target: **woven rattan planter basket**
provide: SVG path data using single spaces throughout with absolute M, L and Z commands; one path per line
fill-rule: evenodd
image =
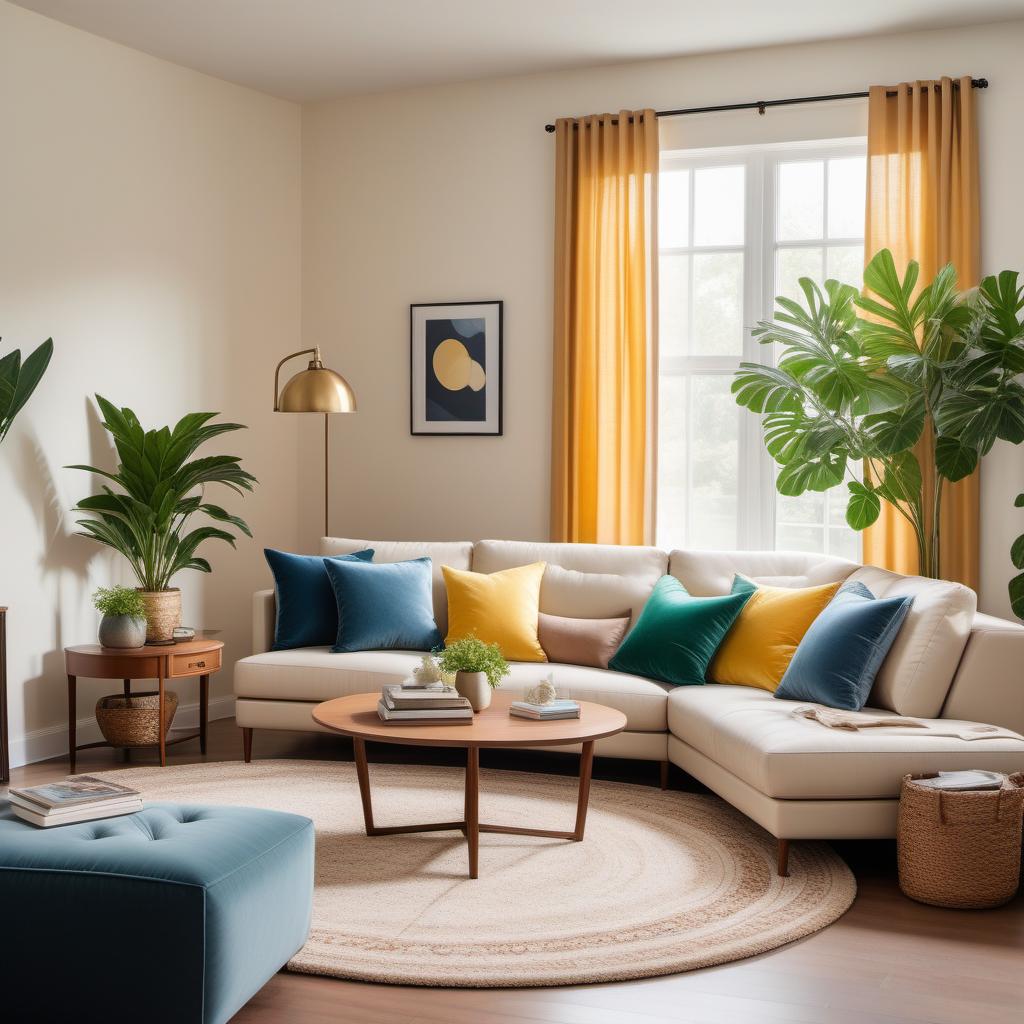
M 898 815 L 898 856 L 900 888 L 908 897 L 924 903 L 951 908 L 980 909 L 998 906 L 1012 899 L 1019 886 L 1024 805 L 1024 772 L 1006 777 L 1000 790 L 945 792 L 914 784 L 917 779 L 936 777 L 932 774 L 904 776 Z
M 107 742 L 116 747 L 135 747 L 159 744 L 159 698 L 157 692 L 134 694 L 129 697 L 119 694 L 101 697 L 97 703 L 95 714 L 100 730 Z M 178 697 L 174 691 L 165 691 L 165 737 L 169 730 L 177 709 Z

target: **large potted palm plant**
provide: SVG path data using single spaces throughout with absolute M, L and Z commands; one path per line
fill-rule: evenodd
M 1017 378 L 1024 370 L 1024 292 L 1012 270 L 985 278 L 977 289 L 958 292 L 954 268 L 949 264 L 919 289 L 919 265 L 912 260 L 901 277 L 888 249 L 874 256 L 863 272 L 866 291 L 829 279 L 823 289 L 807 278 L 800 280 L 804 304 L 779 296 L 775 320 L 761 322 L 754 332 L 762 343 L 776 345 L 780 354 L 775 365 L 742 363 L 731 386 L 737 403 L 763 416 L 765 446 L 779 465 L 777 489 L 786 496 L 826 490 L 847 480 L 850 493 L 846 516 L 849 526 L 860 531 L 877 521 L 883 500 L 907 520 L 915 533 L 921 574 L 940 578 L 943 481 L 957 481 L 969 475 L 998 438 L 1017 445 L 1024 440 L 1024 390 Z M 930 437 L 929 456 L 938 486 L 927 488 L 915 448 L 926 432 Z M 1024 569 L 1024 541 L 1014 547 L 1013 559 Z
M 70 466 L 110 480 L 118 489 L 103 484 L 102 493 L 82 499 L 74 509 L 89 516 L 77 522 L 84 534 L 124 555 L 139 584 L 147 619 L 147 643 L 169 643 L 181 617 L 181 594 L 170 582 L 177 573 L 188 568 L 209 574 L 211 564 L 196 552 L 202 542 L 215 538 L 235 546 L 235 535 L 225 529 L 208 524 L 189 529 L 195 515 L 233 526 L 250 537 L 252 533 L 244 520 L 205 500 L 205 490 L 208 484 L 221 484 L 240 494 L 252 490 L 257 480 L 241 466 L 239 456 L 217 455 L 191 459 L 200 446 L 221 434 L 245 428 L 238 423 L 211 423 L 217 413 L 193 413 L 185 416 L 174 426 L 145 431 L 130 408 L 119 408 L 96 394 L 104 425 L 111 435 L 120 461 L 114 473 L 88 465 Z

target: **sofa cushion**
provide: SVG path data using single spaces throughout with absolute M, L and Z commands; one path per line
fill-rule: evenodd
M 677 685 L 702 685 L 710 662 L 725 635 L 750 597 L 751 591 L 714 597 L 692 597 L 676 578 L 666 575 L 657 584 L 637 623 L 628 635 L 612 660 L 611 667 L 617 671 L 630 672 Z
M 237 662 L 234 671 L 234 692 L 236 697 L 320 702 L 342 696 L 379 690 L 385 685 L 400 683 L 419 665 L 424 652 L 382 651 L 367 651 L 348 653 L 332 653 L 328 646 L 284 651 L 273 651 L 247 657 Z
M 831 708 L 859 711 L 866 702 L 878 671 L 898 633 L 913 601 L 912 596 L 877 599 L 859 582 L 845 583 L 836 596 L 811 625 L 794 654 L 775 694 L 778 699 L 819 703 Z
M 757 583 L 770 586 L 811 587 L 845 580 L 859 567 L 854 563 L 835 557 L 807 553 L 779 551 L 765 552 L 743 551 L 693 551 L 673 550 L 669 557 L 669 573 L 679 579 L 691 594 L 698 596 L 711 596 L 729 593 L 735 573 L 742 574 Z
M 717 652 L 708 672 L 709 681 L 753 686 L 772 691 L 778 686 L 806 632 L 835 594 L 840 585 L 836 582 L 814 587 L 781 587 L 755 584 L 747 577 L 736 574 L 731 593 L 748 593 L 749 598 Z
M 976 596 L 972 590 L 958 583 L 897 574 L 872 566 L 863 566 L 852 574 L 850 580 L 862 583 L 878 598 L 913 596 L 913 602 L 900 631 L 878 673 L 868 702 L 871 706 L 885 708 L 906 716 L 932 718 L 940 714 L 969 635 L 977 605 Z
M 405 561 L 426 556 L 432 558 L 432 589 L 434 617 L 442 636 L 447 632 L 447 600 L 441 566 L 446 565 L 459 569 L 467 570 L 471 568 L 473 545 L 470 541 L 437 542 L 433 541 L 369 541 L 345 538 L 323 537 L 320 548 L 322 555 L 349 554 L 363 548 L 373 548 L 375 563 Z
M 337 603 L 338 629 L 332 652 L 343 653 L 373 649 L 434 649 L 441 646 L 442 640 L 432 613 L 431 576 L 431 560 L 427 557 L 400 562 L 376 564 L 359 560 L 327 557 L 323 559 Z
M 538 623 L 538 638 L 550 662 L 569 664 L 607 669 L 612 658 L 623 640 L 630 623 L 629 616 L 614 618 L 580 618 L 556 616 L 540 613 Z
M 448 595 L 449 627 L 445 642 L 449 644 L 472 636 L 487 644 L 496 644 L 506 659 L 543 662 L 547 660 L 538 638 L 538 623 L 540 587 L 545 567 L 543 561 L 486 574 L 442 566 Z
M 619 617 L 629 611 L 634 623 L 656 583 L 667 572 L 668 558 L 664 551 L 653 547 L 581 544 L 541 543 L 510 541 L 484 540 L 474 546 L 473 571 L 489 573 L 542 560 L 547 565 L 541 587 L 540 612 L 566 617 L 601 618 Z
M 401 682 L 420 662 L 422 652 L 381 651 L 334 654 L 326 647 L 256 654 L 241 660 L 235 665 L 234 692 L 238 698 L 304 701 L 310 703 L 310 714 L 315 703 L 352 694 L 379 691 L 383 685 Z M 663 732 L 667 729 L 666 706 L 667 687 L 663 684 L 633 675 L 573 665 L 556 665 L 513 662 L 500 690 L 518 699 L 551 672 L 559 692 L 576 699 L 595 701 L 620 710 L 627 716 L 627 731 Z
M 1002 739 L 964 741 L 953 737 L 921 735 L 919 730 L 874 729 L 861 732 L 831 729 L 792 714 L 798 703 L 776 699 L 770 692 L 748 687 L 723 685 L 674 689 L 668 696 L 668 725 L 671 733 L 765 795 L 778 799 L 869 799 L 898 797 L 904 773 L 979 768 L 1005 772 L 1018 771 L 1024 763 L 1024 740 Z
M 337 603 L 322 556 L 302 555 L 266 548 L 263 553 L 275 579 L 275 620 L 273 649 L 278 650 L 333 643 L 337 635 L 338 625 Z M 372 560 L 373 549 L 363 549 L 348 555 L 333 556 L 345 560 Z

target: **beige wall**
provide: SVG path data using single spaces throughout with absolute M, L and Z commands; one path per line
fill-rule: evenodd
M 94 391 L 135 409 L 146 424 L 159 425 L 198 409 L 218 410 L 251 428 L 225 442 L 262 481 L 256 497 L 242 503 L 225 491 L 223 503 L 246 514 L 259 540 L 209 546 L 214 575 L 181 574 L 186 623 L 223 630 L 228 664 L 249 651 L 249 594 L 266 580 L 260 545 L 292 546 L 297 542 L 296 423 L 270 412 L 271 372 L 279 353 L 299 346 L 300 121 L 298 107 L 168 64 L 0 2 L 0 352 L 14 345 L 25 351 L 52 334 L 56 349 L 50 372 L 0 450 L 0 604 L 10 604 L 10 714 L 14 761 L 65 750 L 63 645 L 94 640 L 98 618 L 88 599 L 95 586 L 112 581 L 130 582 L 121 560 L 77 536 L 67 509 L 92 486 L 86 475 L 61 468 L 70 463 L 111 461 L 89 397 Z M 97 696 L 118 687 L 98 682 L 83 686 L 79 714 L 86 719 Z M 215 678 L 214 697 L 230 694 L 230 670 Z M 185 704 L 197 700 L 193 683 L 177 687 Z
M 1017 193 L 1024 146 L 1016 129 L 1023 86 L 1024 23 L 762 50 L 454 85 L 309 105 L 303 110 L 303 325 L 306 344 L 318 343 L 358 391 L 360 413 L 334 423 L 332 532 L 357 536 L 444 538 L 474 537 L 545 538 L 548 532 L 553 140 L 542 127 L 557 116 L 648 106 L 659 108 L 858 90 L 868 85 L 944 74 L 988 76 L 992 88 L 980 97 L 983 207 L 983 268 L 1021 267 L 1024 220 Z M 409 302 L 501 298 L 505 304 L 505 435 L 502 439 L 412 438 L 408 432 L 408 306 Z M 1024 487 L 1024 453 L 1000 447 L 985 465 L 982 607 L 1007 614 L 1008 545 L 1024 525 L 1024 516 L 1012 509 L 1012 497 Z M 310 498 L 301 524 L 305 544 L 319 535 L 320 443 L 315 427 L 305 426 L 302 489 Z M 753 133 L 782 115 L 744 114 Z M 800 113 L 785 114 L 800 134 Z

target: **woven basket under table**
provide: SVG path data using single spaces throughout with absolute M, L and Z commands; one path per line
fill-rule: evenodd
M 140 693 L 127 696 L 118 694 L 101 697 L 97 703 L 95 713 L 98 725 L 106 741 L 114 747 L 135 747 L 159 744 L 159 697 L 157 693 Z M 164 699 L 165 737 L 169 730 L 178 706 L 178 694 L 173 691 L 165 691 Z
M 995 907 L 1011 900 L 1019 887 L 1024 806 L 1024 771 L 1005 777 L 1001 789 L 963 792 L 943 791 L 917 785 L 915 780 L 935 777 L 935 773 L 904 776 L 898 812 L 898 859 L 900 888 L 908 896 L 923 903 L 952 908 L 977 909 Z

